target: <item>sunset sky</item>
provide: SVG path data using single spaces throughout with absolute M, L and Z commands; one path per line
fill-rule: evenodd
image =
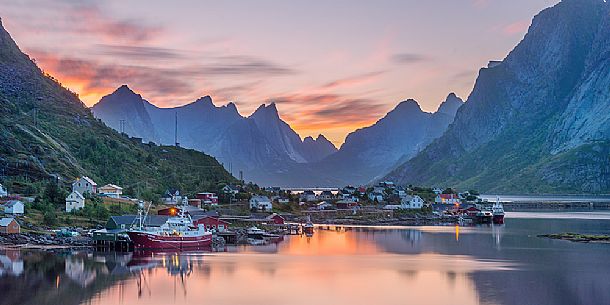
M 546 7 L 552 6 L 558 0 L 412 0 L 355 1 L 351 0 L 313 1 L 260 0 L 256 1 L 85 1 L 1 0 L 0 15 L 4 25 L 23 50 L 35 59 L 40 66 L 74 91 L 90 106 L 122 84 L 126 84 L 158 107 L 171 107 L 189 103 L 204 95 L 211 95 L 217 106 L 234 100 L 243 116 L 248 115 L 262 103 L 276 102 L 281 116 L 303 137 L 322 133 L 339 146 L 347 134 L 355 129 L 372 124 L 401 101 L 410 98 L 416 99 L 425 111 L 434 111 L 449 92 L 455 92 L 465 99 L 472 88 L 479 68 L 485 66 L 489 60 L 500 60 L 522 39 L 533 16 Z

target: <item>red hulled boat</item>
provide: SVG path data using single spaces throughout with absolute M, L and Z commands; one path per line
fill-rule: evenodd
M 492 208 L 493 218 L 493 223 L 496 224 L 504 224 L 504 220 L 505 214 L 503 207 L 503 206 L 500 202 L 498 197 L 496 202 L 493 206 Z
M 205 230 L 203 226 L 194 227 L 192 220 L 189 215 L 184 212 L 186 210 L 185 206 L 189 203 L 185 197 L 183 200 L 183 207 L 178 215 L 170 218 L 162 225 L 158 228 L 147 228 L 143 226 L 145 217 L 140 217 L 139 228 L 127 231 L 128 236 L 134 244 L 134 248 L 139 249 L 170 249 L 177 250 L 203 248 L 210 247 L 212 240 L 212 233 Z

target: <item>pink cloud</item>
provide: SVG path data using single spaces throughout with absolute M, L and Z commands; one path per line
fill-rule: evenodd
M 530 20 L 522 20 L 510 24 L 503 27 L 502 29 L 502 33 L 503 33 L 510 36 L 523 33 L 526 32 L 530 25 Z

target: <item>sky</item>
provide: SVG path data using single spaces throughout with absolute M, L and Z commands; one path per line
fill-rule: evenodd
M 144 0 L 71 1 L 67 0 L 1 0 L 0 18 L 22 50 L 35 59 L 38 65 L 80 96 L 86 105 L 91 106 L 124 83 L 156 106 L 171 107 L 187 104 L 209 94 L 218 106 L 234 101 L 242 115 L 249 116 L 259 105 L 275 102 L 281 117 L 303 137 L 323 134 L 339 147 L 349 132 L 373 124 L 401 101 L 411 98 L 417 100 L 424 111 L 433 112 L 451 91 L 465 100 L 472 89 L 480 68 L 492 60 L 502 60 L 523 37 L 534 16 L 543 9 L 556 4 L 559 0 L 329 0 L 293 1 L 283 0 L 229 1 L 185 0 L 180 1 Z

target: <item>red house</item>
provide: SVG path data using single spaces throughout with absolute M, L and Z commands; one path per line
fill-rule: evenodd
M 210 193 L 202 192 L 204 193 L 200 193 L 196 194 L 196 198 L 200 200 L 201 200 L 202 205 L 217 205 L 218 203 L 218 198 L 215 193 Z
M 199 208 L 201 207 L 202 200 L 200 199 L 188 199 L 188 204 L 191 206 Z
M 274 225 L 275 224 L 284 224 L 285 222 L 285 218 L 279 215 L 274 213 L 274 214 L 268 216 L 267 219 L 272 221 Z
M 358 204 L 357 202 L 342 200 L 335 203 L 338 210 L 339 209 L 351 209 L 358 206 Z
M 230 223 L 220 219 L 216 217 L 208 216 L 204 216 L 202 217 L 197 219 L 192 222 L 196 226 L 200 225 L 204 225 L 205 229 L 208 230 L 215 230 L 219 232 L 222 232 L 227 230 Z

